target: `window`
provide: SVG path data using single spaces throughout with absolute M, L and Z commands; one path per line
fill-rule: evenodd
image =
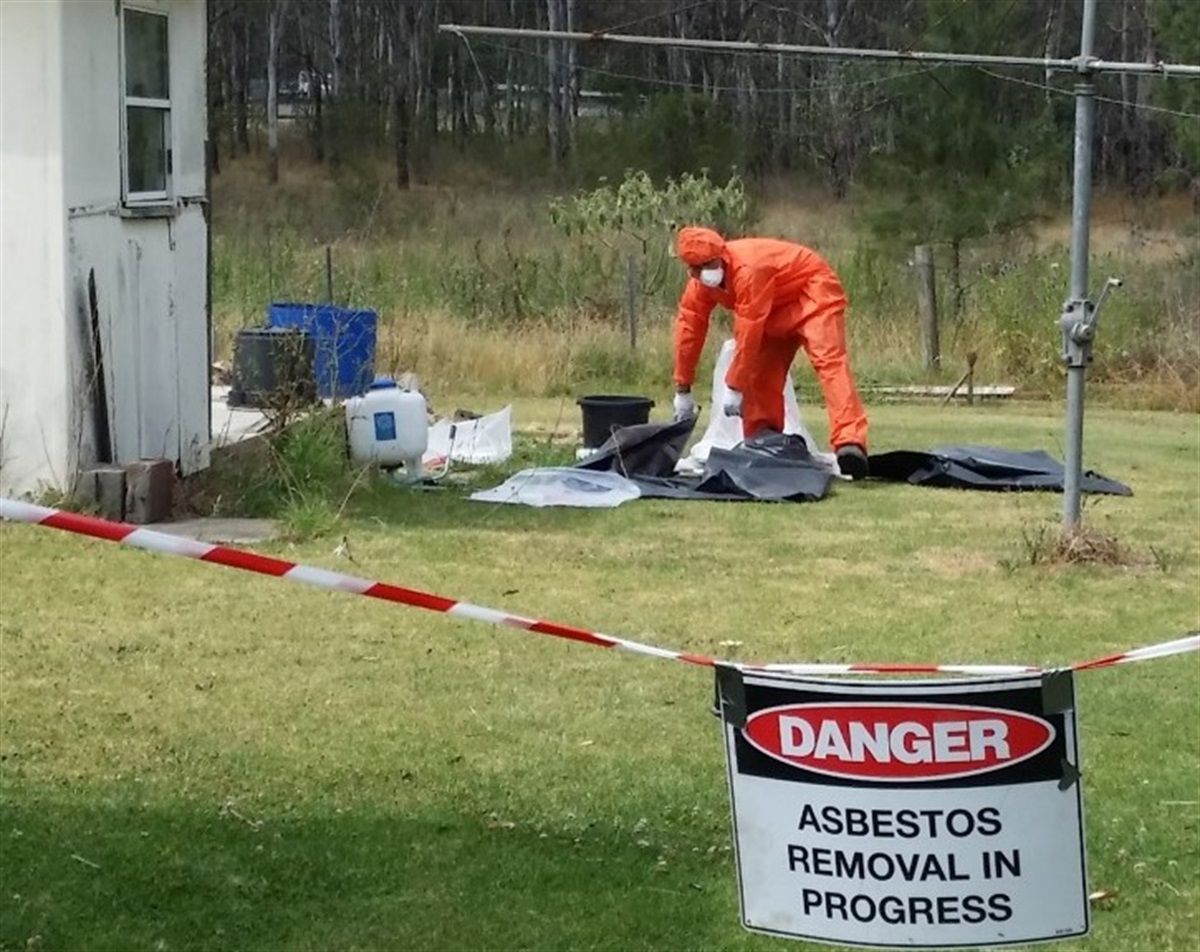
M 168 48 L 168 19 L 165 14 L 127 8 L 123 12 L 123 50 L 124 82 L 123 87 L 124 193 L 127 203 L 161 202 L 168 199 L 171 169 L 171 144 Z

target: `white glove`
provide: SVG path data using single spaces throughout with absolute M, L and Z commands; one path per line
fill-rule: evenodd
M 739 417 L 742 415 L 742 408 L 743 398 L 741 392 L 730 388 L 726 392 L 723 406 L 724 416 Z
M 674 417 L 674 421 L 677 422 L 694 417 L 696 414 L 696 408 L 694 399 L 690 392 L 677 392 L 674 397 L 673 403 Z

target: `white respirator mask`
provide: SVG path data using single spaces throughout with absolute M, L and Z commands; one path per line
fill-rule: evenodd
M 715 267 L 702 269 L 699 274 L 699 279 L 702 284 L 709 288 L 716 288 L 720 286 L 724 277 L 724 273 L 723 266 L 719 265 Z

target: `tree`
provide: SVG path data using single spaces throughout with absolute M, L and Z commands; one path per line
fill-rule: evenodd
M 1153 96 L 1158 104 L 1177 113 L 1169 117 L 1179 162 L 1190 177 L 1193 203 L 1196 210 L 1200 214 L 1200 118 L 1200 81 L 1188 78 L 1165 78 L 1157 81 Z M 1182 63 L 1200 64 L 1200 6 L 1188 0 L 1155 0 L 1151 13 L 1165 58 Z
M 837 198 L 852 194 L 868 157 L 877 184 L 883 159 L 906 154 L 903 172 L 917 172 L 919 188 L 986 176 L 983 199 L 1001 194 L 999 164 L 976 165 L 984 122 L 1000 126 L 990 146 L 1003 163 L 1031 171 L 1027 158 L 1037 150 L 1017 132 L 1052 130 L 1060 157 L 1057 174 L 1067 180 L 1060 147 L 1072 137 L 1069 74 L 1015 70 L 1006 85 L 974 68 L 925 67 L 773 54 L 523 39 L 459 38 L 437 31 L 446 22 L 773 43 L 1014 54 L 1063 59 L 1078 52 L 1080 0 L 899 0 L 889 3 L 841 0 L 306 0 L 209 0 L 211 142 L 225 144 L 230 157 L 250 150 L 253 112 L 263 115 L 261 78 L 274 76 L 275 107 L 268 108 L 269 167 L 278 173 L 278 128 L 273 116 L 283 75 L 309 75 L 307 111 L 314 156 L 337 162 L 339 145 L 393 150 L 398 182 L 419 181 L 428 170 L 432 146 L 449 133 L 461 149 L 483 136 L 487 158 L 535 143 L 547 165 L 579 179 L 654 162 L 658 176 L 707 167 L 722 175 L 717 158 L 735 162 L 750 175 L 793 174 L 820 177 Z M 1096 178 L 1142 192 L 1170 169 L 1196 170 L 1199 161 L 1195 120 L 1154 114 L 1151 104 L 1195 115 L 1200 87 L 1194 80 L 1103 74 L 1094 77 L 1101 103 L 1097 113 Z M 1099 5 L 1095 54 L 1106 59 L 1197 62 L 1200 6 L 1195 0 L 1107 0 Z M 622 95 L 627 122 L 592 122 L 579 113 L 582 90 L 606 90 Z M 982 206 L 984 222 L 1012 216 Z
M 279 145 L 278 96 L 279 85 L 278 80 L 279 54 L 284 20 L 289 0 L 271 0 L 268 10 L 267 97 L 268 149 L 268 181 L 274 185 L 278 180 Z
M 1061 136 L 1052 136 L 1052 116 L 1046 111 L 1030 112 L 1027 91 L 976 68 L 949 67 L 921 71 L 902 83 L 891 104 L 892 146 L 874 157 L 869 166 L 863 203 L 869 225 L 881 240 L 909 245 L 946 244 L 950 252 L 950 276 L 955 314 L 961 309 L 963 292 L 959 261 L 963 243 L 973 238 L 1010 231 L 1037 215 L 1050 182 L 1060 175 Z M 1012 37 L 1005 27 L 1006 10 L 998 5 L 925 0 L 926 35 L 944 49 L 986 52 L 997 37 Z
M 684 174 L 676 179 L 669 178 L 659 187 L 645 171 L 629 171 L 618 186 L 603 182 L 599 187 L 550 203 L 550 221 L 566 235 L 587 243 L 596 242 L 609 253 L 609 267 L 618 266 L 630 257 L 636 262 L 642 294 L 656 294 L 671 270 L 674 232 L 687 223 L 710 226 L 730 237 L 739 235 L 753 221 L 754 211 L 741 178 L 733 173 L 724 185 L 717 185 L 705 175 Z

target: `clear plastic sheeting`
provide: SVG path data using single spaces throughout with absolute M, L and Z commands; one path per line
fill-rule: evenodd
M 473 501 L 524 505 L 534 507 L 612 508 L 640 497 L 641 492 L 635 483 L 615 472 L 603 471 L 591 471 L 567 467 L 541 467 L 519 471 L 497 487 L 475 492 L 469 498 Z
M 676 471 L 681 475 L 700 475 L 712 449 L 732 449 L 743 441 L 741 417 L 727 417 L 719 410 L 723 405 L 726 388 L 725 378 L 735 353 L 735 341 L 729 338 L 722 346 L 714 369 L 708 427 L 701 438 L 679 462 Z M 839 469 L 834 454 L 815 449 L 818 445 L 802 422 L 792 376 L 788 373 L 784 391 L 785 413 L 785 433 L 802 436 L 815 464 L 833 474 L 839 474 Z
M 425 469 L 436 469 L 446 463 L 448 457 L 450 461 L 478 465 L 495 464 L 506 460 L 512 455 L 512 430 L 511 419 L 512 409 L 510 405 L 497 412 L 474 419 L 458 420 L 441 419 L 429 428 L 428 447 L 422 459 Z

